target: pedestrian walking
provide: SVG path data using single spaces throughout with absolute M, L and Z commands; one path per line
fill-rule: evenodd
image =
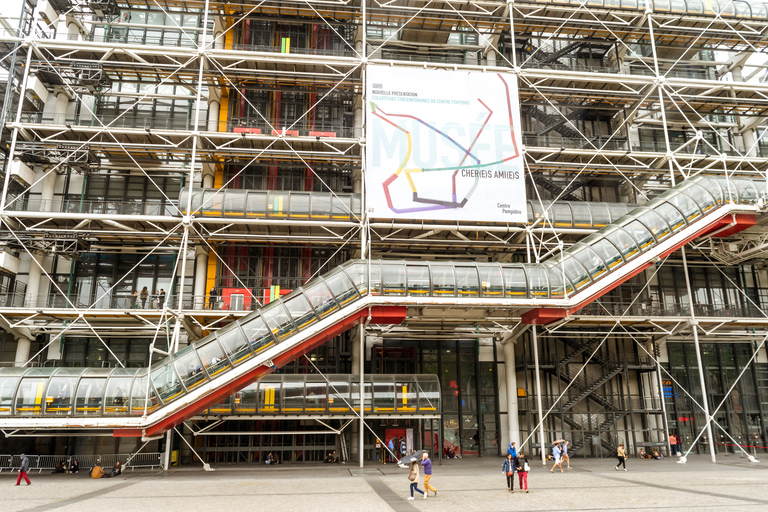
M 406 498 L 409 500 L 414 500 L 414 490 L 422 494 L 424 499 L 426 499 L 427 495 L 425 492 L 418 488 L 419 478 L 419 464 L 417 461 L 413 461 L 410 466 L 409 478 L 410 484 L 410 497 Z
M 515 465 L 514 458 L 509 452 L 506 459 L 503 461 L 502 470 L 506 477 L 508 492 L 514 493 L 514 481 Z
M 514 460 L 514 464 L 519 478 L 519 487 L 522 492 L 523 488 L 527 494 L 528 492 L 528 473 L 530 469 L 527 459 L 523 453 L 519 453 Z
M 568 453 L 568 441 L 564 439 L 561 451 L 561 459 L 567 463 L 567 469 L 571 469 L 569 456 Z
M 514 442 L 510 442 L 508 446 L 508 454 L 515 458 L 517 455 L 516 447 L 516 443 Z
M 432 463 L 427 452 L 423 452 L 422 457 L 421 466 L 423 467 L 424 475 L 424 491 L 428 496 L 429 490 L 433 491 L 435 497 L 437 493 L 437 489 L 433 487 L 429 484 L 432 474 Z
M 141 303 L 141 305 L 142 309 L 146 309 L 146 302 L 149 296 L 149 292 L 147 286 L 144 286 L 140 293 Z
M 23 452 L 20 456 L 21 460 L 21 463 L 17 479 L 16 486 L 20 485 L 21 480 L 22 478 L 26 481 L 27 485 L 31 485 L 31 482 L 28 477 L 28 472 L 30 467 L 30 463 L 28 458 Z
M 675 433 L 676 444 L 678 452 L 678 456 L 682 456 L 683 454 L 681 436 L 680 438 L 679 434 Z
M 165 303 L 166 297 L 166 293 L 164 289 L 160 289 L 160 290 L 158 294 L 159 304 L 160 308 L 163 308 Z
M 387 446 L 388 446 L 388 452 L 386 456 L 387 459 L 391 462 L 397 462 L 392 460 L 392 457 L 396 457 L 395 450 L 395 448 L 393 438 L 390 438 L 390 439 Z
M 619 466 L 623 466 L 624 471 L 628 471 L 627 470 L 625 463 L 626 458 L 626 454 L 623 443 L 620 443 L 617 449 L 617 453 L 618 463 L 615 467 L 616 472 L 619 470 Z
M 555 467 L 559 467 L 561 473 L 563 472 L 562 465 L 562 451 L 558 443 L 554 443 L 553 447 L 552 452 L 554 463 L 550 471 L 553 474 Z

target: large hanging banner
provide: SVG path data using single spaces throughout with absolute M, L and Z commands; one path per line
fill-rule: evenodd
M 526 223 L 527 214 L 520 131 L 519 98 L 514 75 L 501 73 L 436 70 L 428 70 L 410 67 L 369 66 L 367 70 L 366 185 L 367 208 L 372 218 L 421 219 Z

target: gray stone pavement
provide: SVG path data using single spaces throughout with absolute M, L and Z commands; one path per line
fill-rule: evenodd
M 717 464 L 710 463 L 708 456 L 691 456 L 685 465 L 676 464 L 677 458 L 659 461 L 628 459 L 628 472 L 615 472 L 613 459 L 572 459 L 573 470 L 553 474 L 534 460 L 529 475 L 529 493 L 507 493 L 501 468 L 502 458 L 467 459 L 444 461 L 442 467 L 435 462 L 432 483 L 438 490 L 438 496 L 407 501 L 408 489 L 407 471 L 392 464 L 368 464 L 363 471 L 355 465 L 287 464 L 274 467 L 247 465 L 214 465 L 215 472 L 204 472 L 197 466 L 186 466 L 166 471 L 134 471 L 113 479 L 92 480 L 84 473 L 73 475 L 31 474 L 32 485 L 15 487 L 16 474 L 0 473 L 0 512 L 66 510 L 82 512 L 97 511 L 196 511 L 227 512 L 259 510 L 281 511 L 389 511 L 404 512 L 427 511 L 544 511 L 567 510 L 585 511 L 614 510 L 650 511 L 669 510 L 768 511 L 768 454 L 761 463 L 750 463 L 736 455 L 720 456 Z

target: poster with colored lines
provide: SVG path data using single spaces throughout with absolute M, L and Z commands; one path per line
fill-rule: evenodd
M 430 70 L 409 67 L 369 66 L 367 70 L 366 185 L 367 208 L 373 218 L 420 219 L 522 223 L 527 222 L 520 128 L 519 102 L 515 76 L 509 73 Z

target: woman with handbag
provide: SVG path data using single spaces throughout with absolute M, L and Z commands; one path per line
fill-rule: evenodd
M 514 464 L 516 468 L 519 478 L 519 485 L 521 492 L 524 488 L 526 493 L 529 493 L 528 489 L 527 476 L 530 469 L 527 459 L 523 453 L 519 453 L 514 460 Z
M 514 480 L 515 464 L 514 459 L 511 453 L 508 453 L 506 458 L 503 463 L 502 470 L 505 475 L 506 475 L 508 491 L 514 494 Z
M 414 490 L 422 494 L 424 499 L 426 499 L 427 495 L 425 492 L 418 488 L 420 463 L 417 461 L 413 461 L 410 466 L 409 478 L 410 484 L 410 497 L 406 498 L 409 500 L 414 500 Z

